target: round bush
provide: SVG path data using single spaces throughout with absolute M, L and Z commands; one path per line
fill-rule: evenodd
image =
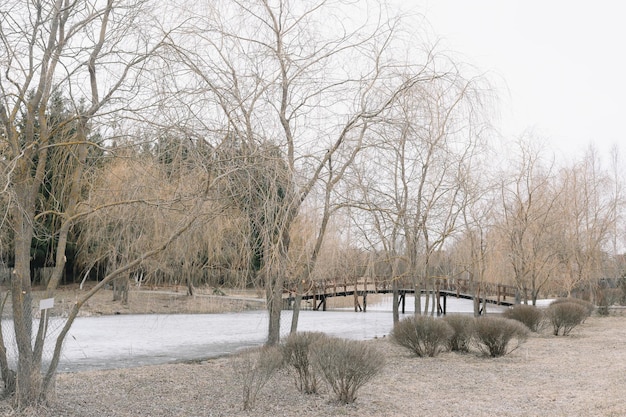
M 583 307 L 586 311 L 586 316 L 589 317 L 594 312 L 595 308 L 594 304 L 588 301 L 571 297 L 566 298 L 559 298 L 551 302 L 550 305 L 553 305 L 563 303 L 574 303 L 579 305 Z
M 525 325 L 515 320 L 499 317 L 483 317 L 476 320 L 476 328 L 475 339 L 479 349 L 485 354 L 492 357 L 500 357 L 512 352 L 520 346 L 527 339 L 529 331 Z M 517 342 L 512 348 L 510 344 L 513 341 Z
M 363 342 L 329 337 L 321 340 L 311 346 L 313 362 L 323 377 L 331 387 L 338 401 L 346 404 L 353 403 L 356 399 L 357 390 L 381 371 L 385 363 L 384 355 L 371 346 Z
M 433 357 L 437 355 L 441 349 L 447 346 L 454 333 L 453 329 L 446 321 L 428 316 L 412 316 L 399 321 L 394 327 L 391 333 L 391 339 L 397 344 L 410 350 L 420 357 L 428 356 Z
M 544 318 L 543 312 L 533 305 L 518 304 L 505 311 L 503 315 L 506 318 L 518 321 L 525 325 L 528 329 L 534 332 L 538 332 L 541 328 Z
M 568 335 L 572 329 L 583 322 L 589 316 L 589 309 L 579 303 L 573 302 L 553 302 L 548 308 L 546 313 L 553 327 L 553 333 L 556 337 L 560 334 L 564 335 Z
M 471 343 L 475 330 L 475 319 L 472 315 L 453 314 L 451 315 L 447 315 L 442 319 L 453 329 L 454 333 L 448 342 L 448 350 L 460 352 L 468 352 L 470 348 Z

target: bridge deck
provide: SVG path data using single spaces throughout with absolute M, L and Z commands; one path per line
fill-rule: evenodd
M 307 290 L 300 295 L 302 300 L 314 300 L 313 310 L 326 310 L 326 299 L 333 297 L 354 297 L 355 311 L 366 311 L 368 294 L 386 294 L 393 293 L 393 282 L 386 280 L 357 280 L 350 282 L 344 281 L 339 283 L 335 281 L 330 282 L 326 281 L 313 282 L 306 286 Z M 478 298 L 480 302 L 508 306 L 513 305 L 518 291 L 516 287 L 501 284 L 479 283 L 473 284 L 476 295 L 470 293 L 471 284 L 466 280 L 456 280 L 452 285 L 442 280 L 436 280 L 431 290 L 420 289 L 420 293 L 427 294 L 435 293 L 437 300 L 437 306 L 439 314 L 446 314 L 447 297 L 470 299 Z M 415 287 L 404 282 L 397 282 L 397 287 L 403 314 L 405 303 L 405 294 L 415 294 Z M 294 301 L 297 292 L 293 290 L 286 290 L 282 296 L 288 309 Z M 359 300 L 360 296 L 362 300 L 362 306 Z

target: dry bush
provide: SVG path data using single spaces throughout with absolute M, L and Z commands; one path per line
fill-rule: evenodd
M 626 275 L 623 275 L 618 281 L 618 288 L 620 289 L 622 294 L 621 293 L 620 302 L 619 300 L 620 305 L 625 306 L 626 304 Z
M 544 313 L 538 308 L 536 306 L 523 304 L 518 304 L 505 311 L 503 315 L 506 318 L 518 321 L 525 325 L 528 329 L 534 332 L 538 332 L 541 329 L 544 322 Z
M 610 312 L 610 307 L 620 302 L 622 295 L 622 290 L 618 288 L 604 288 L 598 290 L 596 296 L 598 308 L 597 311 L 599 315 L 604 316 L 608 316 Z
M 528 337 L 529 331 L 525 325 L 515 320 L 499 317 L 483 317 L 476 320 L 476 343 L 481 352 L 492 357 L 500 357 L 512 352 L 520 346 Z M 510 343 L 515 340 L 515 345 L 511 348 Z
M 590 316 L 594 312 L 595 308 L 594 304 L 588 301 L 576 298 L 569 297 L 567 298 L 559 298 L 553 301 L 549 304 L 552 305 L 563 303 L 574 303 L 579 305 L 583 307 L 586 311 L 586 316 L 585 318 Z
M 399 321 L 394 327 L 391 334 L 391 338 L 397 344 L 410 350 L 420 357 L 428 356 L 433 357 L 437 355 L 441 349 L 447 346 L 454 333 L 453 329 L 446 321 L 427 316 L 412 316 Z
M 296 372 L 295 377 L 295 381 L 297 389 L 302 392 L 307 394 L 316 393 L 318 378 L 312 363 L 311 354 L 311 346 L 327 338 L 326 334 L 319 332 L 300 332 L 291 334 L 286 340 L 282 346 L 285 363 L 294 368 Z
M 472 315 L 453 314 L 451 315 L 446 315 L 443 319 L 453 330 L 454 332 L 447 345 L 451 351 L 464 352 L 469 352 L 470 346 L 475 330 L 475 319 Z
M 356 396 L 358 389 L 368 382 L 381 371 L 385 363 L 385 356 L 373 347 L 363 342 L 336 338 L 324 338 L 312 346 L 313 358 L 316 367 L 335 393 L 337 401 L 347 404 L 352 403 L 356 400 Z
M 559 302 L 561 301 L 551 303 L 546 312 L 548 318 L 553 327 L 553 335 L 558 336 L 560 332 L 563 335 L 568 335 L 572 329 L 583 322 L 589 316 L 589 310 L 585 308 L 585 306 L 575 302 Z
M 281 350 L 277 347 L 273 346 L 271 347 L 253 348 L 246 350 L 239 355 L 233 363 L 235 374 L 242 386 L 242 402 L 244 410 L 250 410 L 254 405 L 259 392 L 283 364 L 283 358 Z

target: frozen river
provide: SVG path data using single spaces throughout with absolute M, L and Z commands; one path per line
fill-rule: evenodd
M 262 344 L 265 340 L 268 324 L 265 310 L 238 313 L 195 315 L 123 315 L 77 318 L 67 337 L 58 371 L 69 372 L 94 369 L 107 369 L 201 359 L 229 354 L 243 348 Z M 318 311 L 301 311 L 298 330 L 303 331 L 322 331 L 330 335 L 363 340 L 386 336 L 392 328 L 391 301 L 376 305 L 368 305 L 367 313 L 356 313 L 350 310 Z M 460 300 L 448 298 L 448 312 L 472 313 L 472 301 Z M 288 334 L 292 311 L 284 311 L 281 319 L 282 334 Z M 407 307 L 413 307 L 413 299 L 407 298 Z M 490 306 L 490 311 L 495 312 L 500 307 Z

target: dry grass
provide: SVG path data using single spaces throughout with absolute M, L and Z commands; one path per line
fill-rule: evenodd
M 531 335 L 525 345 L 508 356 L 492 359 L 481 357 L 474 353 L 466 354 L 447 352 L 435 358 L 416 358 L 384 339 L 368 341 L 387 355 L 387 364 L 381 374 L 359 391 L 359 397 L 353 405 L 345 406 L 329 401 L 332 396 L 327 387 L 323 386 L 318 395 L 305 395 L 298 392 L 289 373 L 282 371 L 260 393 L 254 410 L 245 412 L 241 411 L 240 387 L 232 372 L 232 358 L 221 358 L 200 363 L 164 365 L 130 369 L 63 374 L 58 377 L 56 401 L 46 409 L 30 410 L 22 415 L 47 417 L 58 416 L 74 417 L 109 416 L 261 416 L 351 416 L 355 417 L 436 415 L 449 416 L 623 416 L 626 409 L 626 318 L 613 316 L 608 318 L 592 317 L 566 337 L 555 337 L 546 332 Z M 0 403 L 0 413 L 12 414 L 5 404 Z

